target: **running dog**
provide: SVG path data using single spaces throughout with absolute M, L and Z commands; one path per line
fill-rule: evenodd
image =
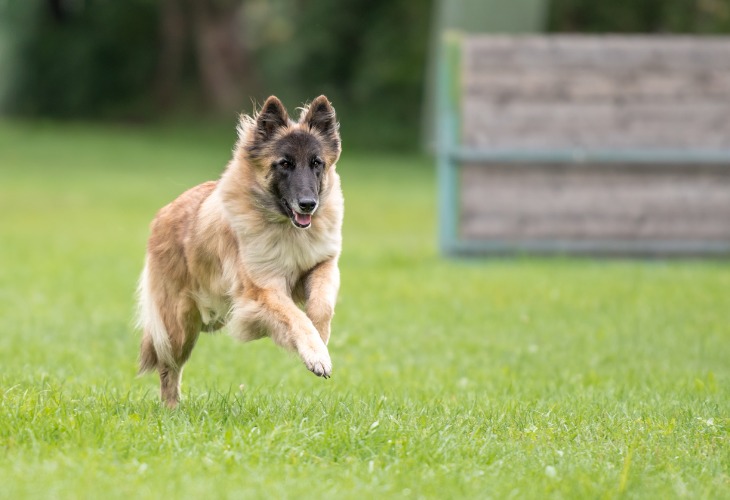
M 201 331 L 211 332 L 226 326 L 231 336 L 245 342 L 267 336 L 282 347 L 296 352 L 310 371 L 327 379 L 333 371 L 327 346 L 340 280 L 338 266 L 344 205 L 339 176 L 334 168 L 342 150 L 335 110 L 324 95 L 302 109 L 298 121 L 291 120 L 281 101 L 272 95 L 255 116 L 241 115 L 233 157 L 219 180 L 207 182 L 190 189 L 159 211 L 152 223 L 144 267 L 138 286 L 138 324 L 143 333 L 140 352 L 140 373 L 156 370 L 159 374 L 162 400 L 173 409 L 179 402 L 183 366 L 189 358 Z

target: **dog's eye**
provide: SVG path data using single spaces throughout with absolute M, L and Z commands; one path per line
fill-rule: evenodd
M 323 165 L 322 161 L 316 158 L 312 160 L 311 163 L 312 168 L 319 168 L 323 166 Z
M 279 165 L 283 168 L 288 170 L 293 168 L 293 163 L 287 160 L 283 160 L 279 162 Z

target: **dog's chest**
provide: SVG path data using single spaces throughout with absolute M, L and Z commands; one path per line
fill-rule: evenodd
M 290 230 L 285 227 L 282 231 L 269 233 L 256 240 L 248 241 L 243 250 L 243 258 L 250 273 L 270 279 L 285 278 L 290 289 L 294 287 L 302 275 L 320 263 L 334 257 L 339 254 L 341 242 L 338 233 L 322 231 Z

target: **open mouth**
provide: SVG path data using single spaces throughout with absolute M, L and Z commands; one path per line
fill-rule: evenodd
M 304 229 L 308 228 L 311 224 L 312 218 L 312 214 L 306 214 L 300 213 L 293 209 L 285 199 L 282 199 L 282 202 L 292 222 L 296 227 Z

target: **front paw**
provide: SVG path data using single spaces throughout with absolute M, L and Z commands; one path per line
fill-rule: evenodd
M 316 347 L 310 346 L 304 346 L 299 349 L 300 356 L 306 367 L 313 373 L 318 376 L 325 378 L 329 378 L 332 373 L 332 363 L 326 347 L 321 342 L 321 345 Z

